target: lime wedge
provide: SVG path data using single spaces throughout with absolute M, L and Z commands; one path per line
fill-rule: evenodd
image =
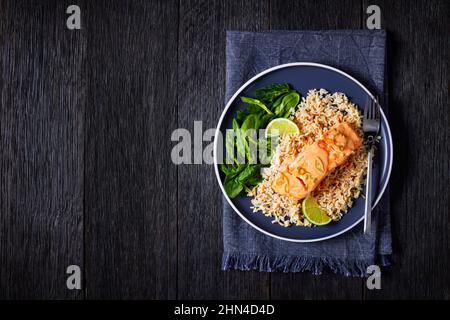
M 318 204 L 314 197 L 309 196 L 303 200 L 302 205 L 302 210 L 304 215 L 312 224 L 319 225 L 325 225 L 331 222 L 332 220 L 327 214 L 325 210 L 321 209 Z
M 265 134 L 267 138 L 268 137 L 275 135 L 293 134 L 297 134 L 300 132 L 298 126 L 291 120 L 284 118 L 278 118 L 273 120 L 267 125 Z

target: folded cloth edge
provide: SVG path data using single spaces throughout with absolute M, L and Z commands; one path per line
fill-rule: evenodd
M 308 271 L 315 275 L 321 275 L 324 270 L 331 270 L 332 272 L 342 274 L 348 277 L 367 277 L 367 268 L 374 263 L 373 259 L 344 259 L 332 257 L 289 256 L 277 256 L 263 255 L 256 253 L 224 252 L 222 259 L 222 271 L 232 270 L 270 272 L 296 273 Z M 377 265 L 382 267 L 390 265 L 390 254 L 379 254 L 376 258 Z

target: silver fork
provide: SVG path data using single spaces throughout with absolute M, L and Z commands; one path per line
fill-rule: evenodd
M 378 98 L 372 97 L 368 97 L 365 104 L 363 123 L 363 129 L 366 140 L 368 144 L 367 177 L 365 195 L 365 205 L 364 228 L 364 234 L 369 234 L 371 230 L 372 192 L 372 163 L 373 159 L 374 149 L 375 140 L 380 128 L 380 109 L 378 101 Z

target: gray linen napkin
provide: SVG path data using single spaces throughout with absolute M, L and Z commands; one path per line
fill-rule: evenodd
M 309 271 L 316 275 L 327 269 L 349 276 L 366 276 L 366 270 L 369 265 L 376 264 L 382 266 L 389 265 L 389 257 L 392 252 L 388 194 L 387 190 L 373 214 L 371 235 L 364 235 L 362 231 L 362 223 L 342 235 L 325 241 L 310 243 L 293 243 L 272 238 L 256 230 L 241 219 L 223 198 L 223 231 L 224 251 L 222 261 L 222 269 L 255 270 L 269 272 L 296 272 Z M 374 93 L 385 98 L 385 50 L 386 34 L 384 30 L 371 31 L 367 30 L 334 30 L 332 31 L 284 31 L 248 32 L 228 31 L 226 41 L 226 101 L 228 101 L 235 91 L 250 78 L 263 70 L 280 64 L 303 61 L 321 63 L 336 67 L 350 74 L 360 81 Z M 384 99 L 383 108 L 387 113 L 387 99 Z

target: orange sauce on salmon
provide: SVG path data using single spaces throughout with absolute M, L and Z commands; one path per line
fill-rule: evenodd
M 320 183 L 328 174 L 341 165 L 345 163 L 349 156 L 355 152 L 361 145 L 363 141 L 356 131 L 346 123 L 344 122 L 336 125 L 323 134 L 322 138 L 305 147 L 299 155 L 293 160 L 287 159 L 281 165 L 281 170 L 275 179 L 272 185 L 273 190 L 279 194 L 288 196 L 293 199 L 300 200 L 304 198 L 310 193 L 315 190 Z

